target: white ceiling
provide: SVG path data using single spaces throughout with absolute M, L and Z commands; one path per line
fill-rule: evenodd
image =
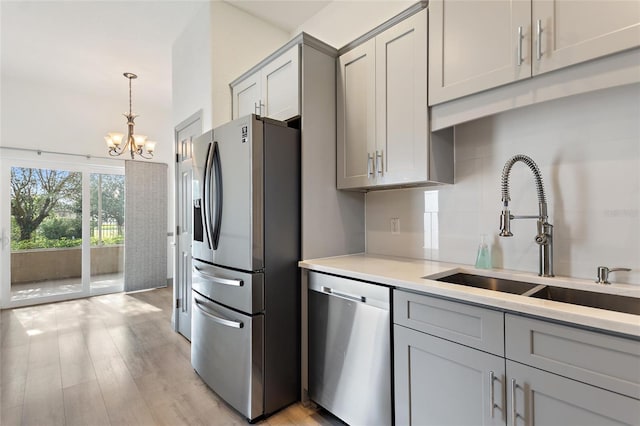
M 321 10 L 331 2 L 331 0 L 286 0 L 282 1 L 262 0 L 224 0 L 224 1 L 280 28 L 292 34 L 299 26 Z
M 133 82 L 133 101 L 162 102 L 170 106 L 171 94 L 171 48 L 174 41 L 203 4 L 203 0 L 133 0 L 127 1 L 47 0 L 43 1 L 21 0 L 0 0 L 0 45 L 1 71 L 6 76 L 19 76 L 28 81 L 40 81 L 46 84 L 73 85 L 76 89 L 103 96 L 110 92 L 127 90 L 127 80 L 122 76 L 122 72 L 134 72 L 140 77 Z M 286 1 L 224 0 L 291 33 L 330 1 L 304 0 Z

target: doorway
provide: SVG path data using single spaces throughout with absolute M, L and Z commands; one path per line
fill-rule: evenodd
M 176 199 L 176 222 L 174 284 L 174 298 L 175 302 L 173 317 L 175 330 L 190 340 L 191 326 L 191 272 L 192 212 L 192 140 L 202 133 L 202 110 L 198 112 L 179 124 L 175 129 L 176 157 L 175 177 Z
M 0 219 L 2 231 L 2 269 L 1 304 L 3 308 L 39 304 L 119 291 L 123 289 L 124 229 L 124 174 L 122 167 L 80 165 L 66 162 L 6 159 L 0 164 L 3 187 L 11 189 L 2 193 Z

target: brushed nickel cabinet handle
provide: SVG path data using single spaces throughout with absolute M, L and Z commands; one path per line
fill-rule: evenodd
M 494 388 L 493 384 L 495 379 L 494 372 L 490 370 L 489 374 L 490 400 L 490 414 L 491 418 L 495 418 L 494 417 L 495 399 Z
M 517 49 L 517 66 L 521 66 L 523 62 L 522 51 L 523 37 L 524 39 L 523 32 L 523 27 L 519 25 L 517 33 L 518 40 Z
M 536 58 L 539 62 L 540 61 L 542 56 L 542 43 L 541 39 L 543 30 L 542 27 L 542 20 L 538 19 L 536 23 Z
M 367 153 L 367 173 L 369 177 L 374 177 L 375 173 L 375 166 L 373 154 Z
M 512 426 L 516 426 L 516 421 L 518 416 L 516 406 L 516 390 L 517 386 L 516 379 L 512 379 L 511 382 L 512 410 L 511 414 L 512 418 Z

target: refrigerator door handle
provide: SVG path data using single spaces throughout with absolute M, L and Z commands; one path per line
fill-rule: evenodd
M 218 146 L 218 142 L 214 140 L 212 154 L 212 165 L 213 169 L 212 171 L 215 182 L 215 223 L 212 230 L 212 242 L 213 248 L 215 251 L 218 247 L 220 236 L 222 217 L 223 190 L 222 181 L 222 171 L 220 153 Z
M 204 168 L 204 172 L 202 190 L 202 195 L 203 205 L 201 209 L 202 221 L 206 236 L 208 248 L 212 249 L 212 243 L 210 221 L 210 190 L 211 168 L 211 162 L 212 146 L 210 143 L 207 151 Z
M 217 315 L 212 312 L 208 309 L 206 309 L 204 304 L 196 298 L 194 298 L 194 302 L 195 302 L 194 306 L 204 315 L 215 322 L 220 324 L 226 326 L 234 328 L 243 328 L 244 326 L 243 322 L 239 321 L 230 320 Z
M 244 285 L 244 281 L 239 279 L 230 279 L 218 277 L 214 275 L 209 274 L 205 272 L 200 268 L 194 265 L 194 269 L 200 274 L 206 278 L 216 283 L 225 285 L 241 287 Z

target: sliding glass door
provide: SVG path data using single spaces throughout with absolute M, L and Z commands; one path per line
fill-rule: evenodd
M 82 292 L 82 172 L 59 169 L 13 166 L 11 170 L 10 186 L 11 226 L 10 242 L 11 246 L 11 301 L 19 301 L 63 294 L 76 294 Z
M 0 224 L 2 231 L 1 307 L 9 307 L 51 302 L 123 290 L 124 242 L 124 179 L 122 168 L 102 167 L 48 161 L 3 160 Z
M 124 175 L 94 173 L 90 174 L 90 255 L 91 259 L 90 276 L 90 294 L 102 294 L 112 292 L 122 291 L 124 286 L 124 225 L 125 206 Z

